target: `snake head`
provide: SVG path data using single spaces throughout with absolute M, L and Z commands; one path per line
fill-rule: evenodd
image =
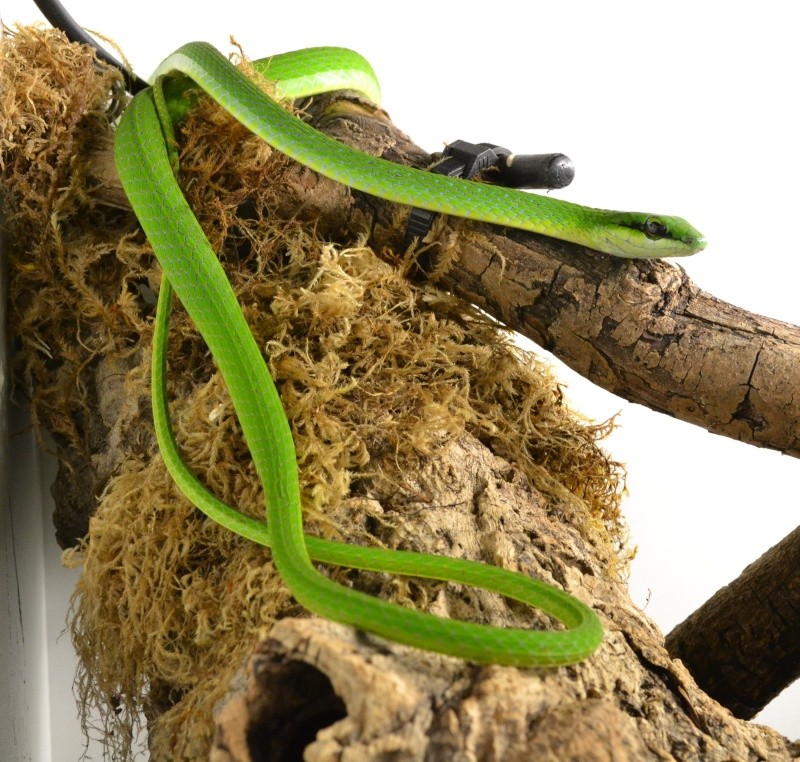
M 608 212 L 604 224 L 595 231 L 599 249 L 619 257 L 636 258 L 660 258 L 692 255 L 704 249 L 707 244 L 702 234 L 688 222 L 681 217 L 636 213 Z

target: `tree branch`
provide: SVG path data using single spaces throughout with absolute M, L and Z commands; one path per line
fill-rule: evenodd
M 800 566 L 800 526 L 746 569 L 738 578 L 723 588 L 671 632 L 666 639 L 666 646 L 672 656 L 681 659 L 704 690 L 742 719 L 751 719 L 787 686 L 800 677 L 800 580 L 797 571 Z
M 599 254 L 580 246 L 516 230 L 448 219 L 437 226 L 430 251 L 416 261 L 433 280 L 546 349 L 590 381 L 619 396 L 718 434 L 797 457 L 800 453 L 800 379 L 800 328 L 751 313 L 699 289 L 675 261 L 626 260 Z M 372 244 L 397 264 L 408 209 L 346 189 L 299 166 L 293 171 L 297 181 L 289 190 L 286 209 L 303 209 L 332 237 L 350 236 L 369 225 Z M 321 130 L 361 150 L 418 167 L 425 167 L 431 158 L 409 140 L 384 114 L 359 103 L 340 100 L 340 95 L 319 97 L 309 109 Z M 108 153 L 98 152 L 96 167 L 111 204 L 123 204 Z

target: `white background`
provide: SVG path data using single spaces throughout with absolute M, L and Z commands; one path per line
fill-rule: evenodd
M 793 4 L 775 2 L 741 3 L 581 1 L 512 3 L 418 2 L 386 3 L 320 0 L 280 3 L 231 0 L 208 12 L 202 4 L 143 1 L 135 5 L 81 0 L 69 0 L 69 11 L 82 23 L 119 41 L 138 73 L 146 78 L 165 55 L 189 39 L 206 39 L 227 53 L 232 33 L 252 58 L 312 45 L 343 45 L 361 51 L 373 64 L 382 83 L 384 103 L 395 123 L 431 152 L 452 139 L 496 142 L 520 153 L 563 151 L 578 168 L 574 183 L 557 195 L 594 206 L 669 213 L 686 217 L 704 233 L 710 245 L 700 256 L 679 262 L 701 288 L 744 308 L 793 323 L 800 322 L 796 179 L 800 165 L 796 103 L 798 52 Z M 799 461 L 730 441 L 625 402 L 597 389 L 557 364 L 572 406 L 600 421 L 620 411 L 620 429 L 606 443 L 611 456 L 627 464 L 629 493 L 623 508 L 639 551 L 630 579 L 632 597 L 667 632 L 798 524 Z M 800 685 L 785 693 L 758 718 L 793 738 L 800 736 Z M 39 16 L 29 0 L 0 0 L 4 22 L 31 21 Z

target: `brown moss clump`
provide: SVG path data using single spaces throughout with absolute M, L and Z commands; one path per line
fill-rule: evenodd
M 181 161 L 186 194 L 224 263 L 256 338 L 264 350 L 294 431 L 308 532 L 355 542 L 397 545 L 423 501 L 409 476 L 460 437 L 471 434 L 515 466 L 549 501 L 550 512 L 579 526 L 613 574 L 627 557 L 619 511 L 622 472 L 596 445 L 610 425 L 586 425 L 565 408 L 558 385 L 546 368 L 512 345 L 510 337 L 472 308 L 429 286 L 414 286 L 372 252 L 362 239 L 338 246 L 320 239 L 311 226 L 285 214 L 291 164 L 206 103 L 186 126 Z M 84 711 L 99 707 L 113 758 L 128 756 L 141 711 L 145 712 L 153 758 L 198 758 L 207 754 L 213 728 L 211 710 L 258 637 L 278 618 L 302 613 L 280 582 L 267 551 L 222 529 L 189 506 L 166 474 L 147 422 L 115 443 L 123 453 L 103 491 L 78 555 L 84 571 L 76 593 L 72 633 L 81 661 L 79 685 Z M 13 331 L 20 340 L 15 369 L 31 386 L 34 417 L 75 448 L 85 448 L 99 402 L 81 381 L 86 367 L 124 368 L 118 383 L 126 400 L 147 400 L 151 302 L 141 294 L 157 287 L 160 272 L 130 214 L 98 205 L 84 161 L 112 133 L 104 109 L 117 76 L 96 65 L 88 51 L 67 44 L 59 34 L 26 28 L 2 43 L 0 75 L 6 84 L 1 130 L 3 187 L 11 245 Z M 173 316 L 170 360 L 174 423 L 188 462 L 217 495 L 251 515 L 263 516 L 263 499 L 221 379 L 186 314 Z M 424 605 L 433 586 L 405 589 L 409 602 Z M 371 584 L 344 569 L 334 575 L 355 585 Z

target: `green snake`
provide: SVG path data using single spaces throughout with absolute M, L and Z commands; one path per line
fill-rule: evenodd
M 202 89 L 239 121 L 278 150 L 318 172 L 352 187 L 402 204 L 541 233 L 622 257 L 661 257 L 693 254 L 705 245 L 699 233 L 681 218 L 597 210 L 501 187 L 444 177 L 374 158 L 332 140 L 292 115 L 208 44 L 190 42 L 168 57 L 154 73 L 153 86 L 136 95 L 119 121 L 115 142 L 115 157 L 122 184 L 163 271 L 154 336 L 152 376 L 154 418 L 161 454 L 174 480 L 190 501 L 222 526 L 271 549 L 274 564 L 295 599 L 313 613 L 398 642 L 475 662 L 527 666 L 550 666 L 573 663 L 588 657 L 602 642 L 602 626 L 592 609 L 559 589 L 522 574 L 471 561 L 332 542 L 304 534 L 297 464 L 290 426 L 262 354 L 248 326 L 223 269 L 177 184 L 174 129 L 191 104 L 193 90 Z M 183 462 L 171 428 L 166 396 L 166 342 L 173 287 L 206 342 L 224 380 L 265 493 L 266 521 L 250 518 L 215 498 Z M 313 562 L 447 581 L 488 589 L 542 610 L 564 624 L 563 630 L 505 629 L 442 618 L 396 605 L 335 583 L 316 568 Z M 327 90 L 357 89 L 376 102 L 380 93 L 371 67 L 357 54 L 340 48 L 316 48 L 273 57 L 253 65 L 267 79 L 275 82 L 280 97 L 288 100 Z

